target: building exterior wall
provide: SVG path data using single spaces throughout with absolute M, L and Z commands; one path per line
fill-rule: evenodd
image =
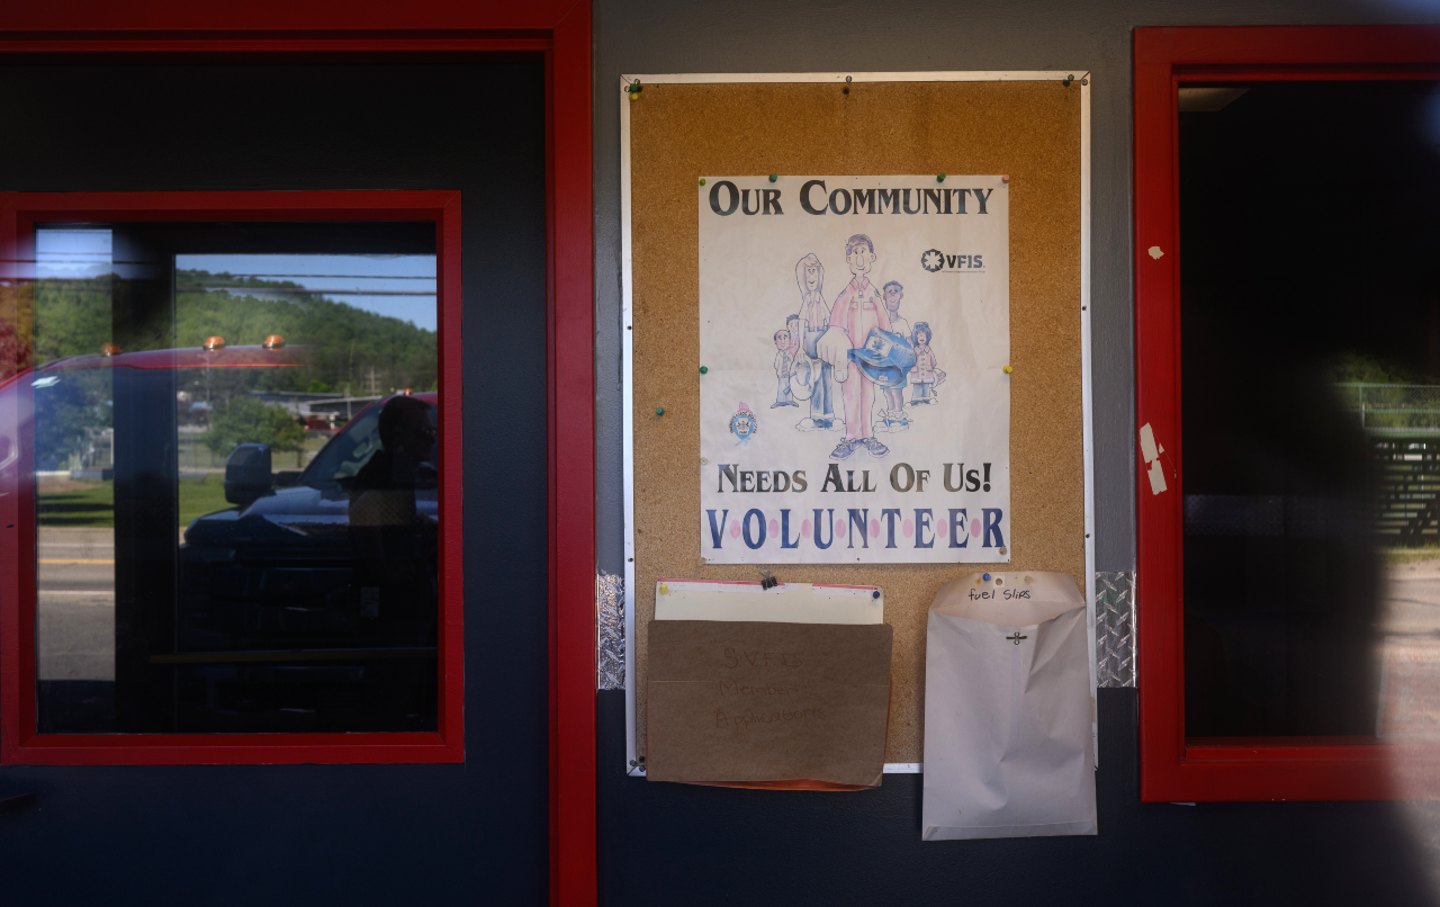
M 1141 805 L 1138 800 L 1136 691 L 1111 688 L 1100 692 L 1099 838 L 924 845 L 919 841 L 920 777 L 888 775 L 881 790 L 857 795 L 780 795 L 679 788 L 624 778 L 623 692 L 600 693 L 600 902 L 617 904 L 806 903 L 1038 903 L 1052 897 L 1079 903 L 1285 903 L 1307 894 L 1328 903 L 1364 896 L 1386 903 L 1425 902 L 1440 890 L 1426 879 L 1440 813 L 1423 806 L 1364 804 Z M 621 73 L 1068 70 L 1091 73 L 1093 418 L 1095 450 L 1096 571 L 1111 576 L 1136 570 L 1132 226 L 1131 29 L 1141 26 L 1391 24 L 1435 22 L 1440 7 L 1422 2 L 1222 2 L 1206 4 L 1125 0 L 1085 4 L 912 0 L 882 6 L 856 0 L 770 4 L 752 0 L 699 4 L 600 1 L 595 4 L 595 133 L 597 340 L 597 540 L 600 571 L 623 574 L 620 222 L 619 83 Z

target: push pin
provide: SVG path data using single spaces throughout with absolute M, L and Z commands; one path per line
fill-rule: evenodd
M 1013 367 L 1009 364 L 1005 364 L 1002 368 L 1003 373 L 1008 375 L 1013 373 Z
M 709 370 L 707 366 L 703 365 L 699 367 L 699 373 L 702 375 L 707 374 Z
M 943 183 L 946 178 L 946 174 L 942 172 L 942 173 L 937 174 L 936 178 L 937 182 Z
M 881 596 L 881 592 L 878 590 L 874 590 L 872 593 L 872 599 L 878 600 Z
M 660 583 L 660 594 L 668 594 L 669 590 L 668 589 L 668 585 L 664 583 Z
M 1075 78 L 1073 74 L 1068 74 L 1063 80 L 1063 86 L 1067 88 L 1072 84 Z
M 698 184 L 703 187 L 707 184 L 706 178 L 702 177 L 698 179 Z
M 658 416 L 663 416 L 665 413 L 665 408 L 662 406 L 657 406 L 655 409 L 655 414 Z
M 769 182 L 774 183 L 778 181 L 778 174 L 773 172 L 768 177 Z
M 982 578 L 985 582 L 989 582 L 991 579 L 991 574 L 987 572 L 982 574 Z
M 850 86 L 853 81 L 852 77 L 847 75 L 845 79 L 846 84 L 842 89 L 842 93 L 846 95 L 850 94 Z

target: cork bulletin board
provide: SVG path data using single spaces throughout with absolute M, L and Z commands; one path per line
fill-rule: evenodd
M 1071 575 L 1090 601 L 1093 634 L 1093 558 L 1090 496 L 1088 274 L 1088 73 L 1062 72 L 626 76 L 622 81 L 621 136 L 625 374 L 627 711 L 631 774 L 643 773 L 647 627 L 654 616 L 656 583 L 663 579 L 760 581 L 767 570 L 782 582 L 872 585 L 884 589 L 884 619 L 894 630 L 887 771 L 916 771 L 921 763 L 926 612 L 942 583 L 986 570 L 1062 572 Z M 886 176 L 925 174 L 999 174 L 1008 186 L 1008 541 L 1001 558 L 963 563 L 714 563 L 703 555 L 699 479 L 701 426 L 700 247 L 697 187 L 702 179 L 763 177 L 794 192 L 800 175 Z

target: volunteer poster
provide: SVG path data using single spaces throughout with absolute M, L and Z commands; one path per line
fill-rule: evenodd
M 1008 184 L 1003 176 L 915 176 L 710 177 L 699 185 L 701 557 L 710 563 L 924 563 L 1008 561 L 1010 540 Z

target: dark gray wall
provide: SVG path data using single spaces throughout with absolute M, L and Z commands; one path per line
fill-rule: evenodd
M 600 754 L 602 904 L 709 904 L 1038 903 L 1045 897 L 1072 903 L 1287 903 L 1307 898 L 1322 903 L 1418 903 L 1440 890 L 1418 880 L 1436 859 L 1437 813 L 1431 808 L 1376 804 L 1141 806 L 1138 802 L 1136 696 L 1134 690 L 1102 690 L 1099 838 L 920 844 L 918 776 L 888 776 L 881 790 L 852 795 L 782 794 L 693 789 L 625 779 L 623 692 L 601 693 Z M 757 0 L 700 3 L 600 0 L 595 5 L 595 129 L 598 419 L 597 437 L 599 565 L 606 572 L 623 573 L 619 115 L 621 74 L 1060 69 L 1092 73 L 1092 306 L 1097 570 L 1128 571 L 1135 567 L 1131 126 L 1131 29 L 1154 25 L 1368 24 L 1440 21 L 1437 2 L 1258 1 L 1069 3 L 1058 0 L 895 0 L 806 0 L 781 5 Z
M 547 646 L 544 129 L 543 71 L 538 62 L 501 64 L 72 63 L 0 66 L 0 97 L 6 98 L 5 140 L 0 142 L 0 190 L 460 189 L 462 196 L 463 238 L 466 763 L 462 765 L 328 766 L 0 767 L 0 800 L 36 794 L 29 806 L 0 810 L 0 905 L 90 905 L 547 903 Z

